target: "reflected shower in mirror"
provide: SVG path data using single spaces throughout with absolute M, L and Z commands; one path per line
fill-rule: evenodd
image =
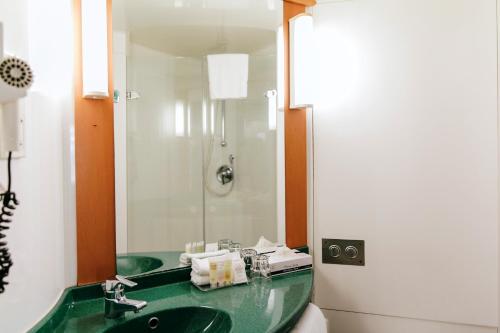
M 235 1 L 231 0 L 113 0 L 113 52 L 115 99 L 116 240 L 118 273 L 130 276 L 180 267 L 179 255 L 186 250 L 186 244 L 195 242 L 200 250 L 203 244 L 216 243 L 222 239 L 231 239 L 245 247 L 254 246 L 261 236 L 275 243 L 284 242 L 284 190 L 277 184 L 283 184 L 282 136 L 283 132 L 283 114 L 277 111 L 277 33 L 282 22 L 282 0 Z

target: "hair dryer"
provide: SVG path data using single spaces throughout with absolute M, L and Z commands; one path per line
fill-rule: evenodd
M 0 153 L 7 153 L 8 159 L 7 165 L 8 183 L 7 190 L 0 194 L 0 200 L 2 204 L 0 212 L 0 294 L 5 291 L 5 287 L 8 283 L 5 279 L 8 275 L 13 263 L 5 238 L 5 231 L 9 229 L 12 221 L 13 211 L 19 203 L 14 192 L 11 189 L 11 163 L 13 152 L 17 151 L 21 147 L 22 139 L 22 127 L 20 119 L 19 99 L 26 96 L 27 91 L 33 82 L 33 75 L 30 66 L 24 61 L 15 57 L 9 56 L 5 56 L 3 50 L 3 26 L 0 21 Z
M 22 139 L 22 131 L 20 122 L 19 99 L 25 97 L 33 82 L 33 73 L 28 63 L 20 59 L 13 56 L 8 56 L 4 54 L 3 45 L 3 26 L 0 21 L 0 153 L 5 156 L 10 151 L 14 152 L 19 150 Z

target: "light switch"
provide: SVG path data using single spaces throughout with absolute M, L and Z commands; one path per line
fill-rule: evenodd
M 356 240 L 334 239 L 322 239 L 322 263 L 329 264 L 353 265 L 360 266 L 365 266 L 364 240 Z

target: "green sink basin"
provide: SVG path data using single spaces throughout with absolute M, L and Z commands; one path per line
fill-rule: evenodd
M 117 256 L 117 274 L 125 276 L 131 276 L 141 274 L 160 268 L 164 264 L 161 260 L 156 258 L 144 256 Z
M 231 329 L 232 325 L 231 319 L 226 312 L 206 307 L 185 307 L 160 311 L 144 316 L 136 318 L 113 327 L 105 331 L 105 333 L 149 333 L 153 332 L 158 333 L 170 332 L 181 333 L 229 333 Z

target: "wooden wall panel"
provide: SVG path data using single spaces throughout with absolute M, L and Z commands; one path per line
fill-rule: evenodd
M 286 228 L 286 242 L 289 247 L 297 247 L 307 245 L 307 128 L 306 109 L 289 109 L 289 102 L 290 91 L 289 86 L 290 75 L 289 64 L 289 19 L 297 15 L 305 12 L 306 7 L 296 1 L 284 1 L 284 14 L 283 25 L 285 45 L 285 158 L 285 182 Z
M 82 60 L 81 37 L 81 0 L 74 0 L 75 44 L 75 145 L 76 167 L 76 184 L 77 244 L 77 281 L 78 285 L 98 282 L 114 276 L 116 268 L 115 239 L 114 146 L 113 111 L 112 58 L 112 0 L 107 0 L 108 18 L 108 25 L 109 93 L 109 98 L 102 100 L 92 100 L 82 98 Z

